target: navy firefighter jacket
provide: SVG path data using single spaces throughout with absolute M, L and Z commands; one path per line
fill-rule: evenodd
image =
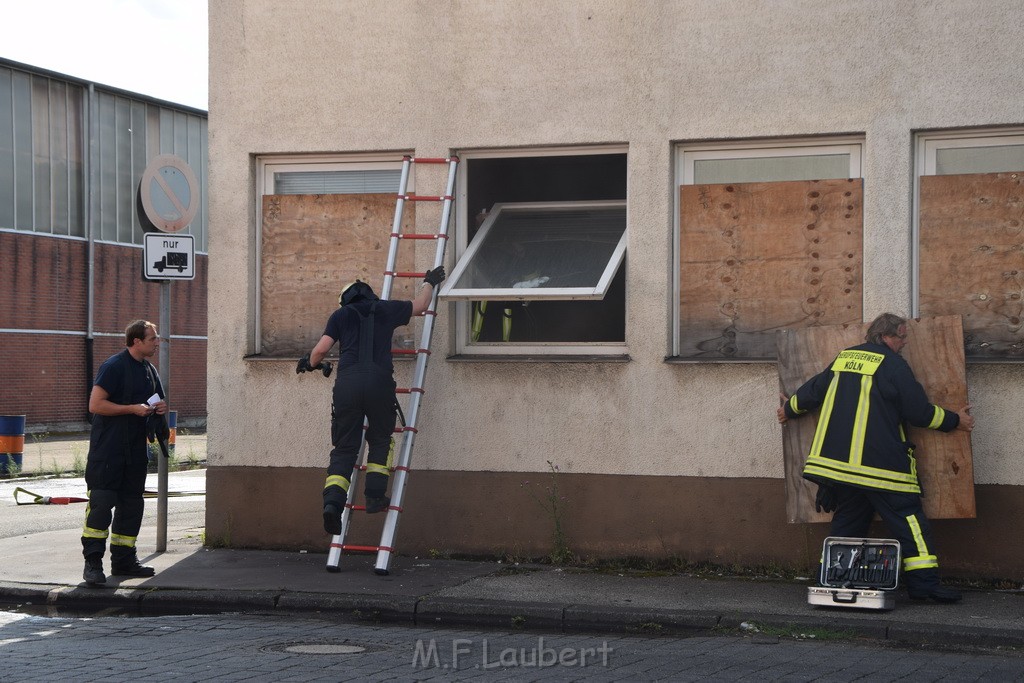
M 959 414 L 931 404 L 905 359 L 885 345 L 866 343 L 842 351 L 828 368 L 802 385 L 785 404 L 786 416 L 792 418 L 820 408 L 817 427 L 803 474 L 803 478 L 820 483 L 840 483 L 863 488 L 906 493 L 920 493 L 912 444 L 908 440 L 905 424 L 947 432 L 959 425 Z

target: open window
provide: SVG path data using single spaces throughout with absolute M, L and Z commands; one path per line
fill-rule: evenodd
M 456 240 L 457 262 L 439 295 L 444 299 L 456 302 L 456 347 L 459 355 L 512 356 L 620 356 L 625 355 L 625 280 L 627 232 L 625 149 L 603 148 L 519 151 L 461 152 L 460 198 Z
M 1024 222 L 1021 205 L 1024 194 L 1024 129 L 926 132 L 917 136 L 914 316 L 962 315 L 966 359 L 973 360 L 1021 362 L 1024 358 L 1024 271 L 1021 246 L 1024 241 Z
M 570 202 L 566 203 L 523 203 L 497 204 L 482 225 L 440 294 L 451 299 L 470 300 L 474 299 L 523 301 L 548 300 L 603 299 L 623 260 L 625 249 L 626 210 L 624 202 Z

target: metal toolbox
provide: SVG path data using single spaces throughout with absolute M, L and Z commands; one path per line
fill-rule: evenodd
M 824 540 L 819 586 L 808 588 L 808 603 L 812 605 L 868 609 L 891 610 L 895 605 L 895 599 L 892 591 L 897 587 L 901 561 L 899 541 L 891 539 L 829 537 Z

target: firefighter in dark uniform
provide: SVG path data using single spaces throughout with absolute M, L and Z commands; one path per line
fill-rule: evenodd
M 818 423 L 802 477 L 818 484 L 817 511 L 834 512 L 830 536 L 865 537 L 876 511 L 900 543 L 905 581 L 910 597 L 946 603 L 960 601 L 960 592 L 941 585 L 929 523 L 923 512 L 912 444 L 908 441 L 907 424 L 947 432 L 957 429 L 970 432 L 975 424 L 968 405 L 956 412 L 931 404 L 907 362 L 899 355 L 907 340 L 906 319 L 887 312 L 872 322 L 866 335 L 867 343 L 844 350 L 827 369 L 804 383 L 791 398 L 781 394 L 782 404 L 776 411 L 780 424 L 820 408 Z
M 318 367 L 336 342 L 340 342 L 340 352 L 333 394 L 331 428 L 332 449 L 323 494 L 324 531 L 335 536 L 341 532 L 341 516 L 348 498 L 348 491 L 364 433 L 364 418 L 367 425 L 365 436 L 368 448 L 364 492 L 367 513 L 376 513 L 387 509 L 391 499 L 385 496 L 393 453 L 393 436 L 397 407 L 391 350 L 394 329 L 409 323 L 412 316 L 421 314 L 428 309 L 435 287 L 446 278 L 443 265 L 425 273 L 424 283 L 413 301 L 380 301 L 368 284 L 358 280 L 344 287 L 339 297 L 339 307 L 329 318 L 322 337 L 310 353 L 298 361 L 297 372 L 313 371 Z
M 141 565 L 137 558 L 136 543 L 144 511 L 144 494 L 148 463 L 147 434 L 154 430 L 153 421 L 163 420 L 168 408 L 157 372 L 148 359 L 159 349 L 159 337 L 154 323 L 138 320 L 129 324 L 125 332 L 126 349 L 106 360 L 99 369 L 89 400 L 89 410 L 93 415 L 85 479 L 90 496 L 81 540 L 85 559 L 84 580 L 90 585 L 105 584 L 102 562 L 108 535 L 110 539 L 111 574 L 116 576 L 147 577 L 155 575 L 153 568 Z M 155 394 L 159 400 L 148 402 Z

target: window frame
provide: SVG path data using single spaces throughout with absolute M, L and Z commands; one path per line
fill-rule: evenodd
M 679 363 L 741 363 L 776 362 L 760 359 L 733 359 L 680 357 L 681 336 L 679 304 L 680 294 L 680 263 L 681 255 L 680 232 L 680 185 L 694 185 L 694 161 L 710 159 L 770 158 L 801 156 L 832 155 L 846 152 L 850 157 L 850 178 L 863 178 L 863 163 L 865 139 L 861 134 L 829 137 L 724 141 L 710 142 L 679 142 L 674 145 L 674 168 L 672 188 L 672 232 L 673 250 L 671 299 L 667 303 L 671 320 L 670 353 L 666 360 Z
M 538 356 L 556 360 L 560 357 L 585 356 L 589 359 L 600 357 L 619 359 L 626 357 L 628 348 L 626 340 L 619 342 L 543 342 L 527 343 L 505 342 L 471 342 L 471 307 L 469 301 L 453 301 L 448 305 L 455 311 L 451 317 L 453 354 L 454 358 L 495 357 L 511 360 L 535 360 Z M 463 163 L 476 159 L 506 159 L 520 157 L 588 156 L 614 154 L 626 155 L 627 169 L 629 148 L 625 143 L 574 147 L 570 146 L 519 148 L 490 148 L 458 150 L 456 154 Z M 456 202 L 454 239 L 449 243 L 456 248 L 450 257 L 457 267 L 469 247 L 469 228 L 472 218 L 468 214 L 468 172 L 461 167 L 456 179 Z M 619 269 L 627 265 L 630 217 L 628 195 L 624 201 L 627 209 L 626 226 L 623 238 L 625 247 Z M 628 305 L 628 281 L 626 299 Z
M 920 317 L 920 180 L 922 176 L 936 175 L 937 154 L 939 150 L 963 147 L 1003 146 L 1015 140 L 1024 147 L 1024 127 L 962 130 L 924 131 L 915 134 L 915 157 L 913 186 L 912 231 L 911 317 Z
M 405 155 L 413 156 L 411 151 L 386 153 L 282 155 L 268 154 L 256 156 L 256 189 L 254 210 L 255 222 L 253 252 L 254 260 L 253 305 L 253 325 L 250 335 L 253 356 L 262 353 L 261 331 L 262 234 L 263 220 L 262 213 L 263 195 L 274 195 L 275 185 L 274 174 L 280 172 L 304 172 L 378 170 L 388 170 L 401 169 Z M 412 193 L 415 189 L 415 164 L 410 164 L 407 182 L 407 192 Z M 387 265 L 382 262 L 381 269 Z
M 626 208 L 625 200 L 598 201 L 524 202 L 506 202 L 496 204 L 460 258 L 439 294 L 441 298 L 450 301 L 492 300 L 519 301 L 560 300 L 584 300 L 603 299 L 612 280 L 624 260 L 626 247 L 626 226 L 606 263 L 598 280 L 593 287 L 537 288 L 464 288 L 456 289 L 454 285 L 470 265 L 503 212 L 532 211 L 548 209 L 555 211 L 561 209 Z

